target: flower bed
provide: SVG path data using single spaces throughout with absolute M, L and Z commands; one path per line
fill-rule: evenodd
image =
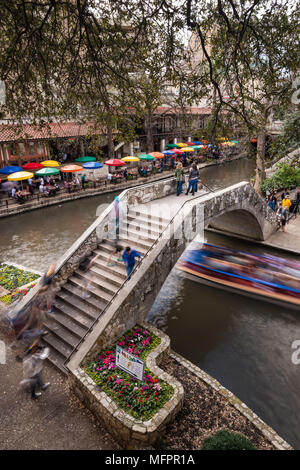
M 132 416 L 143 421 L 147 421 L 164 406 L 167 401 L 172 397 L 174 390 L 172 386 L 157 377 L 145 366 L 144 382 L 139 381 L 127 373 L 120 369 L 115 364 L 115 345 L 100 352 L 95 360 L 86 366 L 85 371 L 104 392 L 116 402 L 119 407 L 123 409 Z M 149 353 L 159 345 L 161 340 L 150 331 L 137 326 L 125 333 L 116 344 L 142 360 L 145 360 Z
M 9 304 L 13 302 L 22 296 L 27 294 L 31 288 L 36 285 L 35 281 L 41 276 L 24 270 L 11 265 L 1 264 L 0 267 L 0 285 L 10 293 L 5 295 L 0 298 L 3 303 Z M 27 286 L 21 289 L 19 289 L 23 286 Z
M 5 295 L 0 298 L 0 302 L 1 301 L 6 304 L 9 305 L 27 294 L 32 288 L 36 286 L 36 283 L 32 283 L 26 287 L 22 288 L 19 289 L 10 294 Z

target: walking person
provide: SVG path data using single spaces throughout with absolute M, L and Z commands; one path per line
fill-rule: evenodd
M 127 273 L 128 279 L 130 279 L 132 271 L 133 271 L 135 264 L 136 261 L 135 258 L 142 258 L 142 255 L 135 250 L 131 249 L 128 245 L 123 252 L 122 257 L 123 260 L 125 264 Z
M 194 163 L 190 169 L 189 174 L 189 183 L 188 188 L 185 194 L 187 195 L 189 193 L 190 189 L 192 190 L 192 194 L 193 196 L 196 191 L 197 193 L 197 185 L 199 177 L 199 171 L 196 164 Z
M 281 229 L 283 233 L 287 233 L 287 231 L 285 229 L 286 224 L 287 220 L 288 212 L 288 206 L 284 206 L 282 205 L 278 210 L 276 214 L 278 222 L 280 223 Z
M 23 373 L 24 379 L 19 383 L 22 385 L 30 385 L 31 397 L 33 399 L 37 399 L 42 393 L 37 391 L 38 389 L 44 391 L 50 386 L 50 382 L 44 383 L 42 379 L 42 372 L 44 361 L 49 355 L 49 348 L 39 345 L 37 345 L 35 349 L 30 354 L 30 355 L 23 360 Z
M 119 199 L 117 195 L 114 199 L 114 205 L 113 209 L 111 213 L 113 217 L 112 224 L 113 227 L 112 232 L 109 233 L 109 238 L 114 240 L 113 241 L 114 247 L 114 252 L 111 253 L 108 260 L 107 265 L 108 266 L 114 266 L 115 264 L 116 263 L 112 262 L 112 257 L 113 255 L 117 255 L 119 256 L 117 260 L 118 261 L 122 261 L 122 258 L 120 256 L 122 249 L 121 245 L 119 243 L 119 236 L 120 214 Z
M 181 162 L 178 162 L 177 166 L 175 170 L 175 176 L 177 184 L 177 196 L 178 196 L 182 193 L 182 189 L 184 178 L 184 174 L 183 167 Z
M 83 258 L 81 261 L 79 266 L 81 270 L 85 273 L 87 273 L 94 264 L 100 255 L 96 255 L 93 259 L 90 259 L 92 255 L 89 255 L 87 251 Z M 89 288 L 93 281 L 93 276 L 91 275 L 87 275 L 84 279 L 84 283 L 82 287 L 83 288 L 82 293 L 82 297 L 83 299 L 87 299 L 91 297 L 91 294 L 88 293 Z

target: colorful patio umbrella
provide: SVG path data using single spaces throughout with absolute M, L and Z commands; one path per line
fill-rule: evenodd
M 164 154 L 160 152 L 151 152 L 150 155 L 152 155 L 154 158 L 159 159 L 164 158 Z
M 185 143 L 178 143 L 177 146 L 180 147 L 186 147 L 187 144 Z
M 178 145 L 176 144 L 167 144 L 166 148 L 167 147 L 169 149 L 178 148 Z
M 43 161 L 39 163 L 45 167 L 58 167 L 60 166 L 59 162 L 52 160 L 47 160 L 49 161 Z
M 126 156 L 128 157 L 123 157 L 121 160 L 125 162 L 137 162 L 141 160 L 137 157 L 133 156 Z
M 173 156 L 175 155 L 174 151 L 166 150 L 162 152 L 165 156 Z
M 191 146 L 195 145 L 195 142 L 187 142 L 186 144 L 187 146 Z
M 174 154 L 178 155 L 182 155 L 185 153 L 180 149 L 175 149 L 173 150 Z
M 69 164 L 60 168 L 60 171 L 63 172 L 71 173 L 80 171 L 84 168 L 83 167 L 78 165 L 73 164 Z
M 195 150 L 191 147 L 183 147 L 181 150 L 184 152 L 192 152 Z
M 48 168 L 46 167 L 41 169 L 37 171 L 36 171 L 35 175 L 42 176 L 47 176 L 56 175 L 60 173 L 60 170 L 56 168 Z
M 22 166 L 23 170 L 38 170 L 43 168 L 43 165 L 42 165 L 38 163 L 32 162 L 34 163 L 26 163 L 26 164 Z
M 7 166 L 1 169 L 0 168 L 0 173 L 3 174 L 7 174 L 7 175 L 22 171 L 22 168 L 18 166 Z
M 153 156 L 149 154 L 143 154 L 139 156 L 140 160 L 145 161 L 153 161 L 155 159 L 154 156 Z
M 198 141 L 195 141 L 194 144 L 197 145 L 202 145 L 202 142 Z
M 75 162 L 79 162 L 83 163 L 92 162 L 97 160 L 96 157 L 88 156 L 81 156 L 83 157 L 79 157 L 75 159 Z
M 84 169 L 92 169 L 90 170 L 98 169 L 103 167 L 103 164 L 95 161 L 91 161 L 91 162 L 84 163 L 83 166 Z
M 34 177 L 34 174 L 30 172 L 24 171 L 18 171 L 20 172 L 12 173 L 12 174 L 8 176 L 8 180 L 11 181 L 20 181 L 29 179 Z
M 238 144 L 239 142 L 235 140 L 230 141 L 234 143 L 234 144 Z
M 109 166 L 121 166 L 125 165 L 125 162 L 121 160 L 117 159 L 110 159 L 104 162 L 104 163 Z

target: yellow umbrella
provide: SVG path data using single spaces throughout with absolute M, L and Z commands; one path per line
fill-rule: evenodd
M 46 167 L 59 167 L 60 165 L 57 161 L 51 160 L 47 160 L 49 161 L 44 161 L 40 162 L 41 164 L 42 165 Z
M 195 150 L 193 148 L 189 147 L 184 147 L 180 149 L 184 152 L 192 152 Z
M 177 143 L 177 146 L 182 147 L 186 147 L 186 143 Z
M 34 177 L 34 174 L 30 172 L 24 171 L 19 171 L 21 172 L 16 172 L 9 175 L 7 179 L 10 181 L 20 181 L 29 179 Z
M 128 157 L 123 157 L 121 160 L 125 162 L 137 162 L 141 160 L 137 157 L 133 156 L 126 156 Z

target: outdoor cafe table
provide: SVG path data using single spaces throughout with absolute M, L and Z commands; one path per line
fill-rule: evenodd
M 133 178 L 137 179 L 138 177 L 137 171 L 136 171 L 130 170 L 132 171 L 128 171 L 127 174 Z
M 123 175 L 117 174 L 113 174 L 112 176 L 112 180 L 114 183 L 115 185 L 117 182 L 121 182 L 123 179 L 124 178 Z

